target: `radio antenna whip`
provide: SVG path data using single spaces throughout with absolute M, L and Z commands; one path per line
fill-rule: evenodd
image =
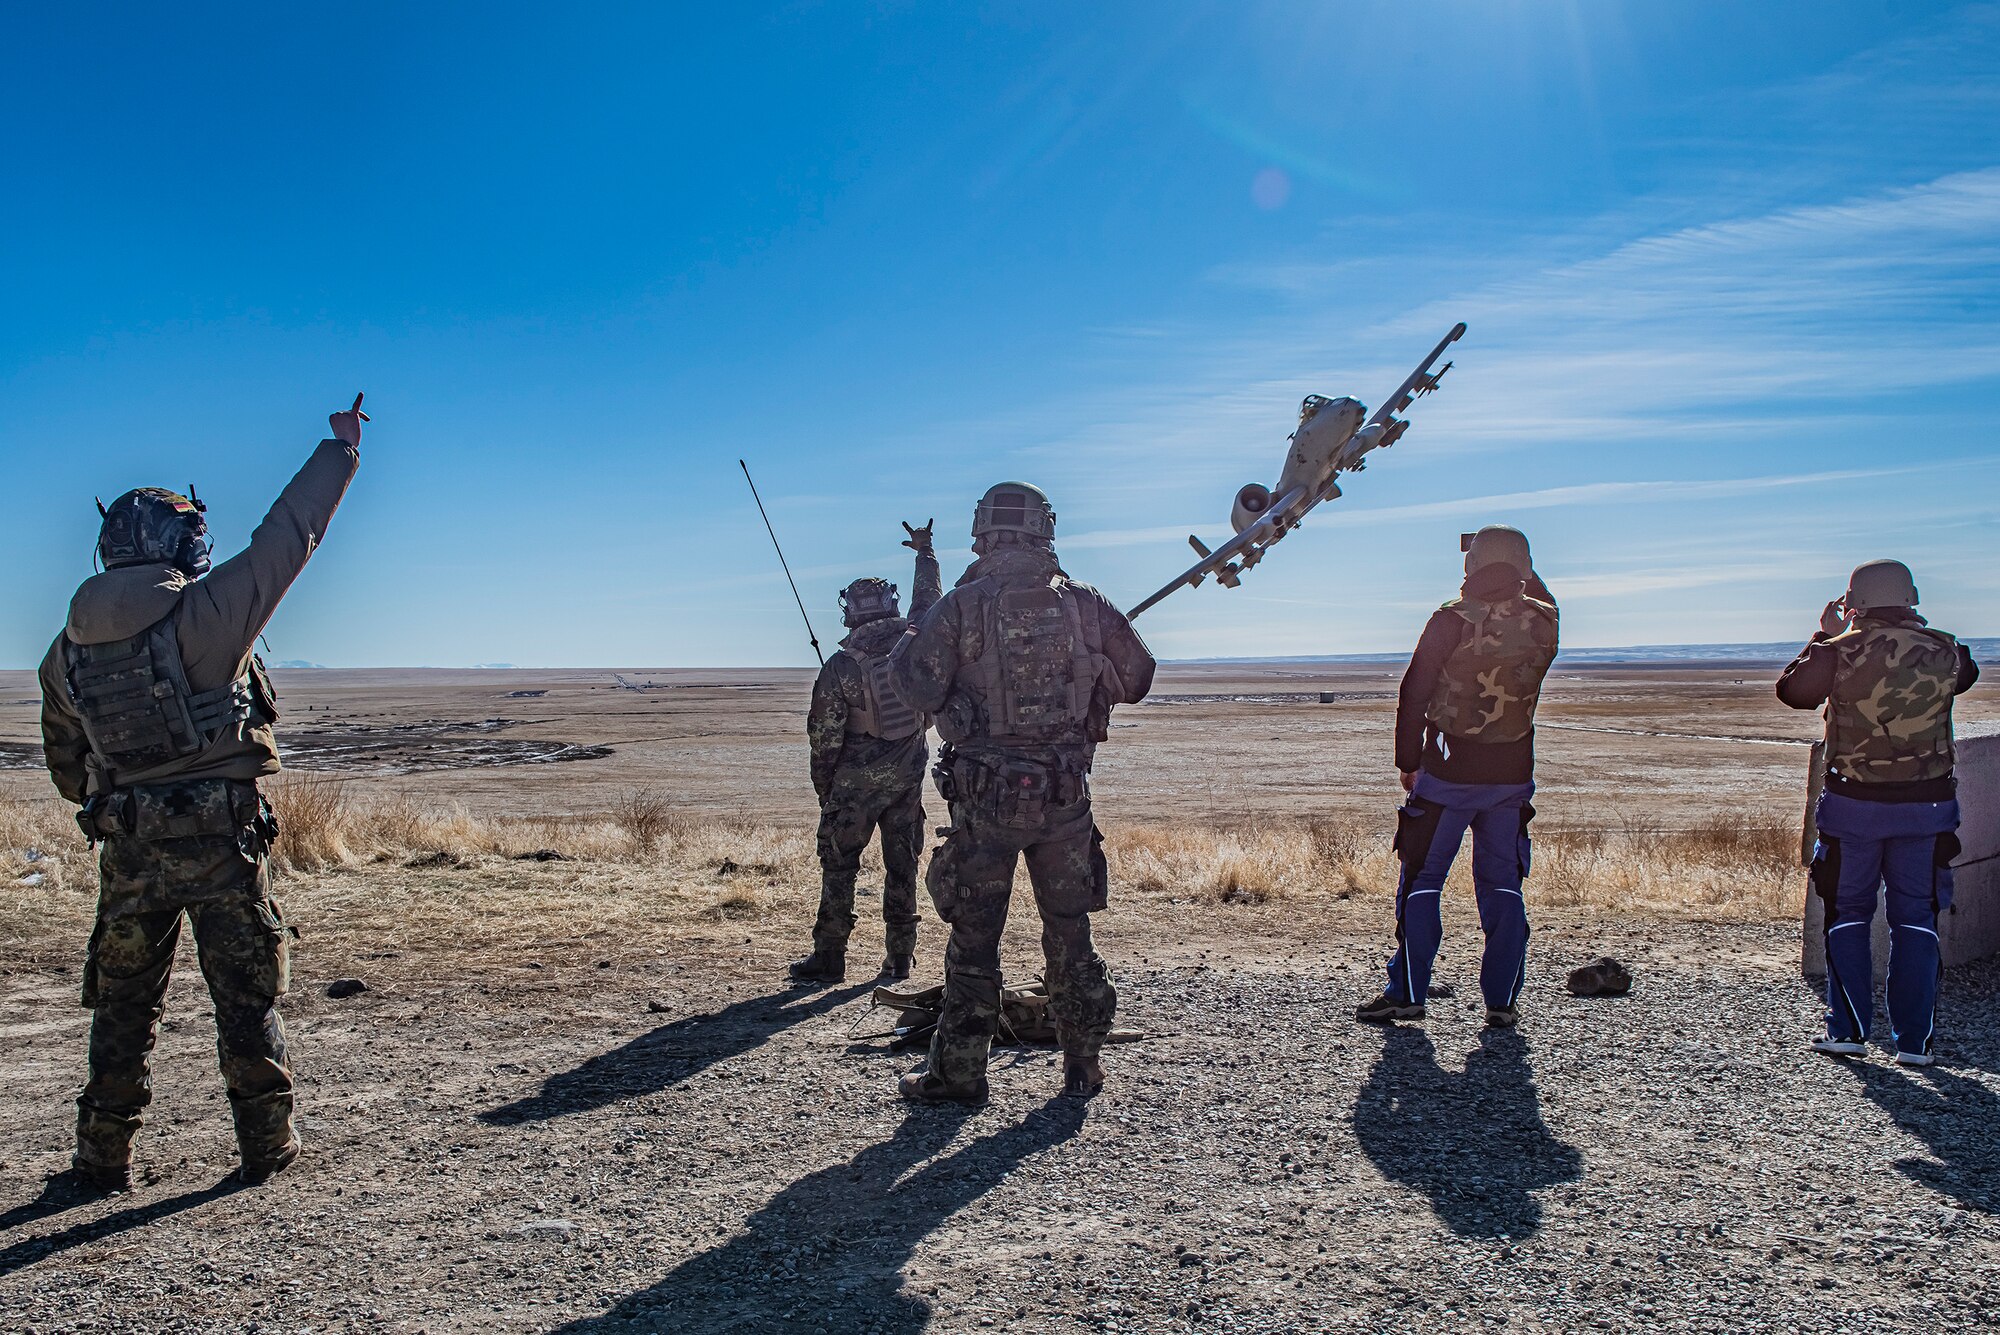
M 821 667 L 825 667 L 825 661 L 817 638 L 775 533 L 754 482 L 744 461 L 739 458 L 739 463 L 769 534 L 808 631 L 809 639 Z

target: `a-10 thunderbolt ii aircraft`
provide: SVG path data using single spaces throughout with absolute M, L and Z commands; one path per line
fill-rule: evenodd
M 1276 488 L 1252 482 L 1237 491 L 1231 515 L 1235 536 L 1213 552 L 1194 535 L 1188 540 L 1202 560 L 1132 609 L 1127 615 L 1134 618 L 1181 587 L 1197 587 L 1211 572 L 1225 587 L 1237 587 L 1243 573 L 1260 562 L 1268 549 L 1292 530 L 1318 503 L 1341 496 L 1338 474 L 1363 470 L 1367 453 L 1396 443 L 1410 423 L 1395 416 L 1418 398 L 1435 390 L 1451 363 L 1429 370 L 1446 349 L 1466 332 L 1466 324 L 1458 323 L 1364 425 L 1365 405 L 1351 397 L 1306 396 Z

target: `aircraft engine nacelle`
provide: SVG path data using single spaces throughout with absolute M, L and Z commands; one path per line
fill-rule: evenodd
M 1269 511 L 1273 498 L 1270 489 L 1260 484 L 1250 483 L 1240 489 L 1235 498 L 1231 520 L 1235 532 L 1240 533 L 1262 518 Z

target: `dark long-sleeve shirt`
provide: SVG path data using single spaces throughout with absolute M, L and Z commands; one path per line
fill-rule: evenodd
M 1534 733 L 1512 742 L 1483 742 L 1448 736 L 1429 722 L 1425 715 L 1446 663 L 1471 634 L 1471 627 L 1458 613 L 1440 608 L 1425 626 L 1400 685 L 1395 730 L 1395 765 L 1402 773 L 1426 772 L 1438 779 L 1453 783 L 1509 784 L 1530 782 L 1534 768 Z M 1498 599 L 1520 592 L 1554 606 L 1554 598 L 1538 575 L 1530 573 L 1524 585 L 1508 566 L 1490 566 L 1466 579 L 1463 592 L 1473 598 Z

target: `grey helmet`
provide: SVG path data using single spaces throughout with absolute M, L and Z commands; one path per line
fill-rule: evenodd
M 1047 542 L 1054 538 L 1056 515 L 1045 494 L 1035 486 L 1020 482 L 1003 482 L 992 487 L 984 494 L 976 506 L 971 533 L 974 540 L 994 532 L 1015 532 Z
M 899 615 L 898 587 L 880 578 L 870 577 L 853 581 L 840 595 L 844 624 L 851 628 L 885 618 Z
M 1528 539 L 1519 529 L 1504 525 L 1489 525 L 1466 537 L 1462 544 L 1465 554 L 1465 571 L 1468 576 L 1489 565 L 1504 564 L 1514 569 L 1521 578 L 1526 579 L 1532 570 Z
M 1858 565 L 1852 573 L 1844 602 L 1848 609 L 1855 612 L 1879 608 L 1910 608 L 1918 605 L 1919 595 L 1911 571 L 1904 563 L 1890 559 L 1878 559 Z
M 210 570 L 210 546 L 205 519 L 205 507 L 191 488 L 186 496 L 161 488 L 139 488 L 123 494 L 107 507 L 100 502 L 101 527 L 98 545 L 99 557 L 107 569 L 140 564 L 169 564 L 192 578 L 200 578 Z

